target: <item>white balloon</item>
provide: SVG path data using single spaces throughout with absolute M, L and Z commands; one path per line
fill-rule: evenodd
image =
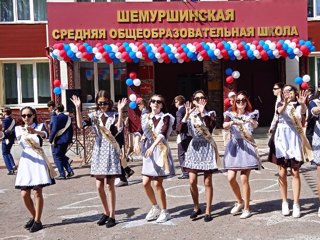
M 131 48 L 133 52 L 137 52 L 138 51 L 138 47 L 135 45 L 131 47 Z
M 92 47 L 92 51 L 95 55 L 98 51 L 98 50 L 95 46 L 93 49 Z
M 129 46 L 131 49 L 136 45 L 134 43 L 130 43 Z
M 294 48 L 293 50 L 294 54 L 296 54 L 297 55 L 300 51 L 298 48 Z
M 126 60 L 122 58 L 120 60 L 121 63 L 124 63 Z
M 236 57 L 240 56 L 240 51 L 239 50 L 235 50 L 234 53 L 234 54 Z
M 54 49 L 53 52 L 54 55 L 59 56 L 60 56 L 60 51 L 58 49 Z
M 138 97 L 134 94 L 130 94 L 129 96 L 129 100 L 132 101 L 134 101 L 135 102 L 137 98 Z
M 78 52 L 75 54 L 77 58 L 82 58 L 82 52 Z
M 289 47 L 293 49 L 296 48 L 296 43 L 294 42 L 290 42 L 289 45 Z
M 210 49 L 213 50 L 217 49 L 216 48 L 216 44 L 215 43 L 211 43 L 210 45 Z
M 286 41 L 285 39 L 285 43 L 289 45 L 291 42 L 291 41 L 287 39 Z
M 237 79 L 241 76 L 240 75 L 239 71 L 233 71 L 232 73 L 232 77 L 235 79 Z
M 184 60 L 182 59 L 178 59 L 178 61 L 180 64 L 184 62 Z
M 271 41 L 270 40 L 266 40 L 265 43 L 269 45 L 271 44 Z
M 243 58 L 241 54 L 240 56 L 235 57 L 237 58 L 237 60 L 241 60 Z
M 255 49 L 256 51 L 256 46 L 253 44 L 250 45 L 250 50 L 254 51 Z
M 273 54 L 275 57 L 279 56 L 279 51 L 280 50 L 276 49 L 274 51 L 273 49 Z
M 298 57 L 302 57 L 303 55 L 303 54 L 300 50 L 299 53 L 297 55 Z
M 116 52 L 115 55 L 116 58 L 120 59 L 121 57 L 121 53 L 120 52 Z
M 197 58 L 198 61 L 203 61 L 203 57 L 200 55 L 198 55 Z
M 238 49 L 237 48 L 237 44 L 233 43 L 231 45 L 231 49 L 234 50 Z
M 196 47 L 192 45 L 192 46 L 189 50 L 194 53 L 196 51 Z
M 102 58 L 102 54 L 99 52 L 98 52 L 95 54 L 95 58 L 99 60 Z
M 270 50 L 272 50 L 272 51 L 276 49 L 276 45 L 273 41 L 272 44 L 271 42 L 269 46 Z
M 177 53 L 177 48 L 173 46 L 171 49 L 171 51 L 173 54 Z
M 302 77 L 304 83 L 305 82 L 309 82 L 310 80 L 310 76 L 309 75 L 305 75 Z
M 214 52 L 215 56 L 219 57 L 218 56 L 220 55 L 221 51 L 219 49 L 215 49 Z
M 75 45 L 74 44 L 71 48 L 71 49 L 74 53 L 78 52 L 78 47 Z
M 175 58 L 179 59 L 180 58 L 180 54 L 178 53 L 176 53 L 174 54 Z
M 256 57 L 260 56 L 260 52 L 258 50 L 254 50 L 253 53 L 254 56 Z
M 161 58 L 161 55 L 158 51 L 157 53 L 156 51 L 155 56 L 157 59 Z
M 60 85 L 60 88 L 63 90 L 67 89 L 67 87 L 68 87 L 66 83 L 64 83 Z
M 113 52 L 116 53 L 118 52 L 118 46 L 114 45 L 115 44 L 110 44 L 111 47 Z
M 218 59 L 222 59 L 223 57 L 224 56 L 221 55 L 217 56 Z
M 137 53 L 136 51 L 136 57 L 140 59 L 142 58 L 142 52 L 138 51 Z
M 140 86 L 141 84 L 141 80 L 137 78 L 133 80 L 134 87 L 135 86 Z
M 165 61 L 161 58 L 159 58 L 158 61 L 159 63 L 163 63 Z

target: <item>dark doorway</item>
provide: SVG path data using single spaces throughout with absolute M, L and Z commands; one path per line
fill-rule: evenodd
M 207 87 L 207 77 L 206 75 L 201 73 L 202 74 L 192 74 L 186 75 L 182 74 L 177 76 L 177 80 L 176 84 L 177 86 L 177 95 L 182 95 L 188 100 L 190 100 L 194 91 L 200 89 L 205 91 L 206 93 Z
M 258 109 L 260 113 L 259 122 L 259 126 L 270 126 L 273 117 L 274 111 L 274 106 L 276 98 L 273 94 L 272 90 L 274 83 L 282 81 L 282 65 L 281 60 L 270 60 L 266 61 L 258 60 L 253 61 L 247 60 L 242 60 L 244 61 L 228 62 L 226 63 L 226 67 L 230 67 L 234 70 L 240 71 L 240 78 L 235 81 L 236 91 L 246 91 L 250 97 L 250 101 L 254 109 Z

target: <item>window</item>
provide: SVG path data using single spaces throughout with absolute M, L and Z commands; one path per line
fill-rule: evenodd
M 49 63 L 45 62 L 23 62 L 19 63 L 4 63 L 4 74 L 5 96 L 5 104 L 21 104 L 25 103 L 42 104 L 46 103 L 51 99 L 50 88 L 50 84 Z
M 47 21 L 47 11 L 46 0 L 1 0 L 0 3 L 0 22 L 28 22 L 43 21 Z
M 84 62 L 80 62 L 75 65 L 79 70 L 78 74 L 80 80 L 81 98 L 83 103 L 94 103 L 96 93 L 100 90 L 105 90 L 109 93 L 111 98 L 115 100 L 115 102 L 119 101 L 122 97 L 127 97 L 127 87 L 125 82 L 128 76 L 126 68 L 127 68 L 126 63 L 108 64 L 104 63 Z
M 308 0 L 308 17 L 320 17 L 320 0 Z

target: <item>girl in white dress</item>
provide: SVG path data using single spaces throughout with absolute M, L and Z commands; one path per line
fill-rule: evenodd
M 120 148 L 116 138 L 119 134 L 122 134 L 123 126 L 122 111 L 126 104 L 127 100 L 123 99 L 118 102 L 118 112 L 112 111 L 112 102 L 106 90 L 101 90 L 97 93 L 95 102 L 96 104 L 96 111 L 89 114 L 89 121 L 82 121 L 81 107 L 81 102 L 78 96 L 73 96 L 71 100 L 74 104 L 76 108 L 77 127 L 82 128 L 86 126 L 93 126 L 96 136 L 91 162 L 91 175 L 96 178 L 96 186 L 104 211 L 101 217 L 97 223 L 99 225 L 104 225 L 108 228 L 112 227 L 116 225 L 115 218 L 115 207 L 116 201 L 115 184 L 115 178 L 121 175 L 121 169 Z M 105 190 L 105 178 L 108 191 L 109 199 L 109 205 L 108 203 Z
M 277 128 L 276 127 L 274 138 L 275 152 L 271 152 L 269 160 L 278 165 L 280 191 L 282 199 L 282 214 L 287 217 L 290 213 L 287 197 L 287 168 L 291 169 L 292 180 L 293 200 L 294 202 L 292 215 L 295 219 L 300 217 L 300 206 L 299 204 L 301 185 L 299 170 L 304 161 L 311 161 L 313 158 L 311 147 L 305 135 L 302 124 L 306 116 L 306 111 L 307 109 L 306 104 L 307 93 L 303 91 L 298 93 L 298 90 L 293 86 L 288 84 L 283 87 L 282 94 L 283 100 L 277 105 L 277 112 L 279 116 Z
M 223 125 L 224 129 L 229 129 L 231 134 L 230 140 L 226 147 L 224 157 L 224 168 L 228 170 L 228 178 L 229 182 L 237 201 L 235 205 L 231 210 L 231 214 L 235 215 L 242 209 L 244 210 L 239 218 L 244 219 L 250 217 L 251 213 L 249 208 L 250 194 L 249 176 L 252 169 L 259 169 L 261 164 L 255 142 L 252 136 L 252 130 L 258 126 L 258 119 L 259 113 L 257 110 L 253 111 L 247 95 L 243 92 L 239 92 L 236 96 L 235 101 L 230 111 L 225 112 L 225 119 Z M 240 176 L 241 180 L 244 198 L 242 198 L 241 191 L 237 179 L 237 172 L 240 172 Z
M 156 220 L 157 223 L 162 223 L 168 221 L 171 217 L 167 209 L 166 194 L 163 185 L 163 181 L 164 177 L 171 176 L 175 174 L 172 155 L 168 143 L 168 138 L 172 130 L 172 126 L 174 122 L 174 117 L 170 114 L 161 112 L 165 109 L 164 98 L 160 95 L 154 94 L 149 101 L 149 105 L 151 109 L 151 113 L 141 115 L 141 122 L 143 134 L 142 152 L 143 158 L 142 172 L 144 189 L 152 205 L 152 207 L 146 217 L 147 222 L 148 221 Z M 154 186 L 160 202 L 160 207 L 158 206 L 154 191 L 151 183 L 154 179 Z
M 32 217 L 24 226 L 27 229 L 31 232 L 35 232 L 41 230 L 43 227 L 41 221 L 41 217 L 44 204 L 42 189 L 43 187 L 55 184 L 54 177 L 56 174 L 43 151 L 42 147 L 42 139 L 47 137 L 47 133 L 44 124 L 38 123 L 35 109 L 28 107 L 24 107 L 21 111 L 22 118 L 25 125 L 23 126 L 17 126 L 15 129 L 16 136 L 20 145 L 24 148 L 20 160 L 15 184 L 15 188 L 21 189 L 21 195 L 25 205 Z M 33 189 L 35 205 L 31 197 L 31 191 Z

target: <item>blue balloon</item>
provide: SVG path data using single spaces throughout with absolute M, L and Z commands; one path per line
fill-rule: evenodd
M 114 58 L 113 61 L 113 63 L 120 63 L 120 60 L 118 58 Z
M 171 48 L 168 46 L 167 45 L 164 49 L 166 53 L 170 53 L 171 52 Z
M 86 49 L 88 53 L 92 53 L 92 47 L 91 46 L 87 46 Z
M 173 53 L 169 53 L 168 56 L 169 59 L 172 60 L 175 58 Z
M 131 52 L 132 51 L 131 47 L 127 46 L 128 47 L 125 47 L 126 52 Z
M 51 54 L 50 52 L 51 57 L 56 59 L 58 57 L 56 55 L 51 52 Z
M 125 42 L 124 42 L 121 44 L 125 47 L 128 47 L 129 45 L 129 43 Z
M 110 45 L 104 44 L 103 47 L 108 53 L 112 52 L 112 47 Z
M 192 52 L 188 52 L 187 54 L 188 58 L 192 59 L 194 55 L 193 54 Z
M 303 79 L 300 77 L 296 77 L 294 81 L 295 81 L 295 84 L 299 85 L 303 83 Z
M 233 55 L 234 56 L 230 56 L 230 60 L 234 61 L 235 59 L 236 61 L 236 57 Z
M 61 93 L 61 88 L 59 87 L 55 87 L 53 91 L 56 95 L 60 95 Z
M 136 53 L 134 52 L 129 52 L 129 55 L 131 59 L 135 59 L 136 57 Z
M 309 49 L 312 45 L 311 41 L 306 41 L 305 44 Z
M 208 56 L 211 58 L 214 56 L 215 56 L 213 51 L 211 49 L 207 51 Z
M 226 50 L 230 50 L 230 46 L 231 47 L 229 43 L 225 43 L 224 46 Z
M 253 51 L 252 50 L 248 50 L 247 53 L 247 55 L 249 58 L 253 56 Z
M 69 44 L 65 44 L 64 42 L 63 46 L 65 51 L 68 52 L 66 51 L 70 50 L 70 48 Z
M 149 52 L 148 55 L 149 58 L 152 59 L 156 56 L 155 55 L 153 52 Z
M 177 63 L 179 61 L 175 58 L 170 61 L 173 63 Z
M 73 58 L 75 55 L 75 54 L 70 48 L 67 52 L 67 54 L 69 58 Z
M 288 48 L 288 44 L 284 43 L 282 44 L 283 50 L 287 50 Z
M 301 39 L 300 41 L 299 39 L 299 44 L 302 45 L 306 44 L 305 43 L 305 41 Z
M 189 50 L 187 47 L 184 47 L 183 50 L 186 54 L 190 51 Z
M 129 108 L 131 109 L 135 109 L 137 106 L 136 102 L 132 101 L 129 103 Z
M 140 61 L 140 59 L 138 58 L 136 58 L 134 59 L 133 60 L 134 63 L 139 63 Z
M 263 46 L 265 43 L 263 40 L 260 40 L 259 43 L 259 45 Z
M 233 70 L 231 68 L 227 68 L 225 71 L 225 74 L 229 76 L 232 74 Z
M 268 49 L 269 51 L 269 45 L 268 44 L 264 44 L 263 47 L 263 49 L 267 51 Z
M 83 46 L 87 47 L 88 45 L 89 47 L 89 44 L 85 42 L 84 44 L 83 42 Z
M 151 52 L 152 50 L 152 48 L 149 44 L 147 47 L 146 45 L 146 50 L 147 52 Z
M 133 80 L 130 78 L 129 77 L 126 81 L 126 85 L 128 86 L 132 86 L 133 84 Z
M 293 49 L 292 48 L 288 48 L 287 51 L 288 54 L 291 55 L 293 54 Z
M 289 57 L 290 59 L 294 59 L 295 58 L 295 54 L 290 54 Z
M 110 52 L 112 53 L 109 53 L 109 57 L 112 59 L 116 58 L 115 57 L 115 53 L 114 52 Z
M 310 49 L 311 53 L 312 52 L 316 51 L 316 47 L 314 46 L 313 45 Z
M 234 56 L 234 51 L 232 50 L 228 50 L 228 54 L 230 57 Z
M 244 45 L 244 49 L 248 51 L 249 49 L 250 51 L 250 46 L 247 44 L 242 44 Z

